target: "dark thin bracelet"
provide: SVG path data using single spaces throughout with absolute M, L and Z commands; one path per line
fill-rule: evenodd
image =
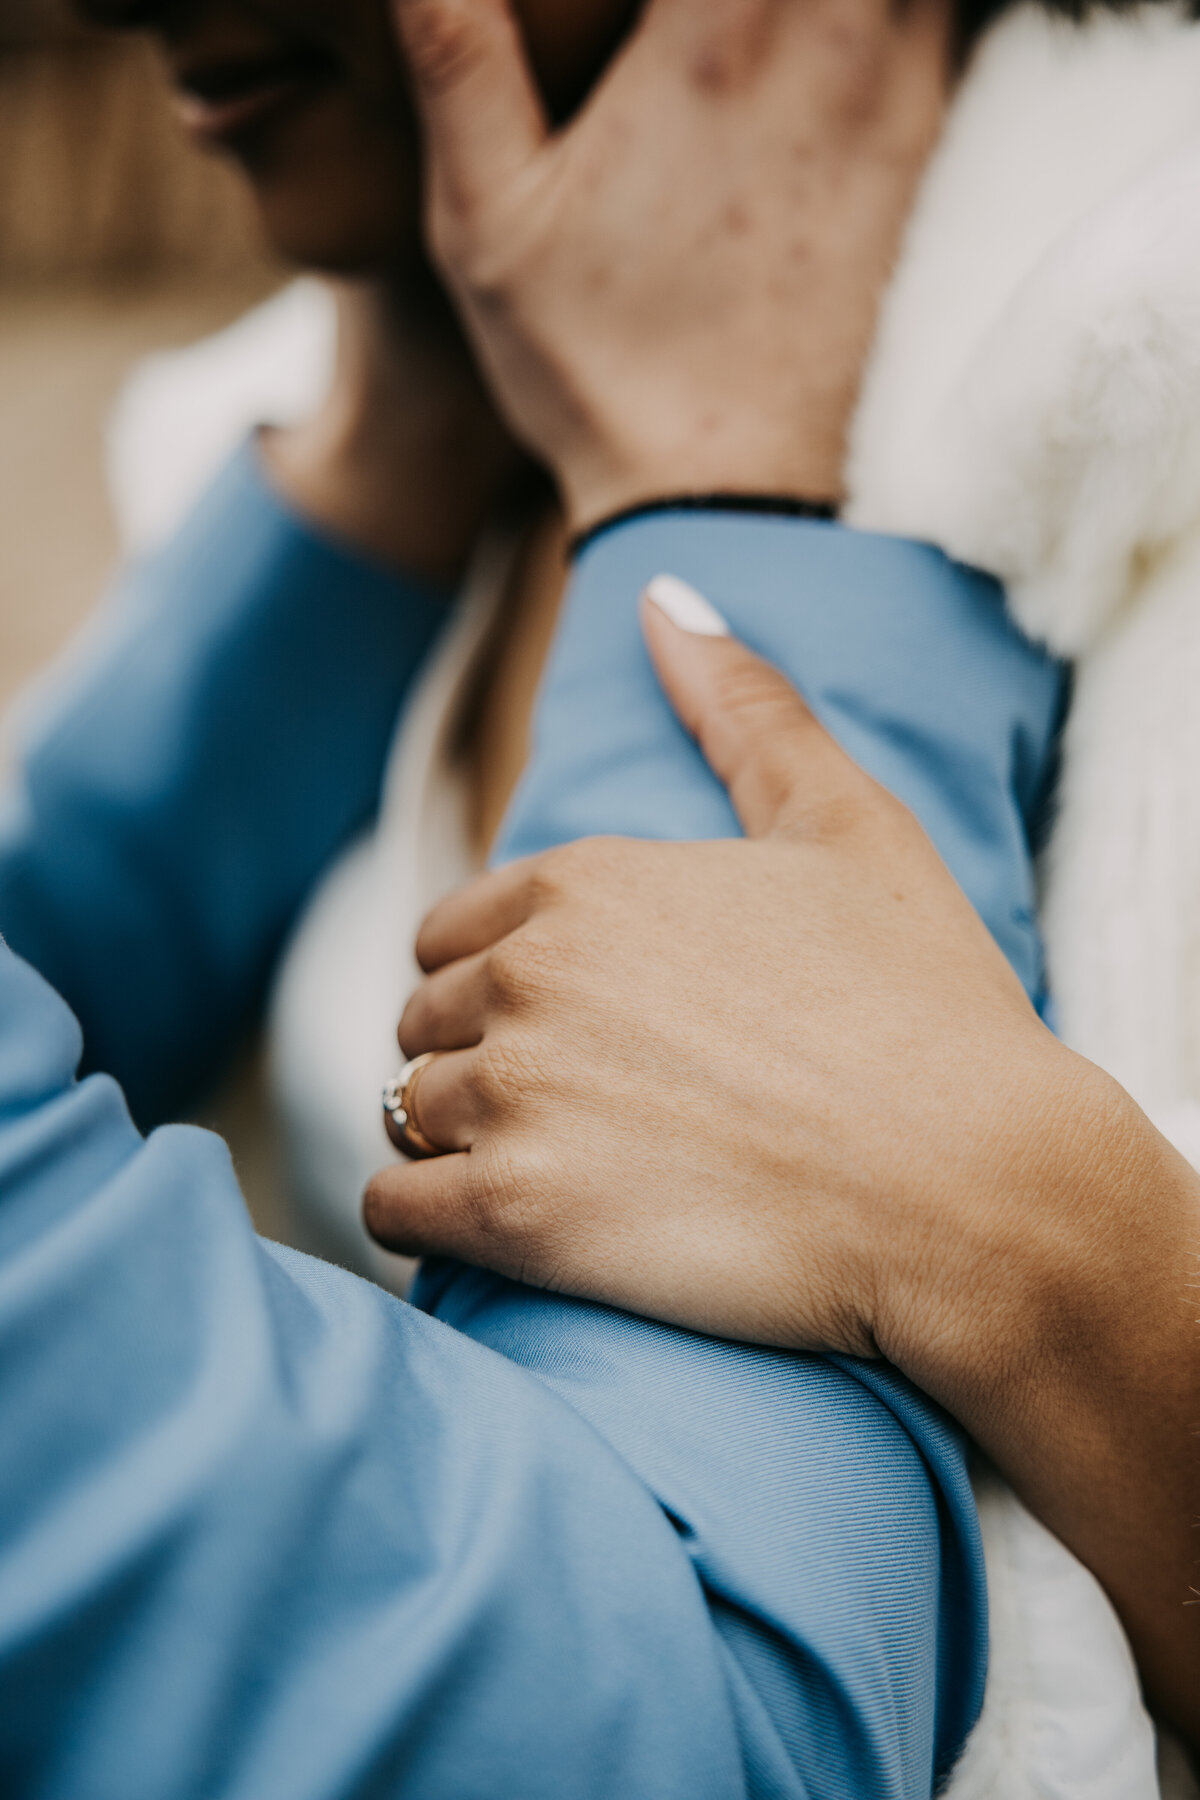
M 840 514 L 836 502 L 814 500 L 781 495 L 716 492 L 707 494 L 683 494 L 640 503 L 614 513 L 574 536 L 569 543 L 569 553 L 572 560 L 576 559 L 604 534 L 623 525 L 665 513 L 725 512 L 828 521 L 835 521 Z

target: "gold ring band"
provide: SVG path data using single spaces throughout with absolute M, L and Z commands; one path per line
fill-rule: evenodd
M 448 1154 L 446 1150 L 432 1142 L 418 1126 L 414 1109 L 416 1090 L 424 1073 L 437 1058 L 437 1053 L 427 1053 L 406 1064 L 398 1076 L 385 1087 L 382 1098 L 383 1110 L 394 1130 L 391 1134 L 400 1149 L 413 1160 L 424 1160 Z

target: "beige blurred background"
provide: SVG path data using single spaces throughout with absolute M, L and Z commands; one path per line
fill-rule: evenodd
M 264 256 L 241 185 L 230 171 L 193 151 L 176 129 L 152 53 L 144 43 L 91 35 L 73 26 L 58 0 L 0 0 L 0 704 L 50 655 L 88 610 L 111 570 L 116 548 L 101 470 L 101 423 L 130 364 L 149 350 L 188 342 L 228 321 L 281 279 Z
M 195 153 L 176 129 L 152 53 L 145 44 L 93 35 L 74 27 L 59 0 L 0 0 L 0 707 L 55 652 L 99 598 L 116 560 L 116 540 L 102 471 L 102 432 L 109 406 L 131 366 L 150 350 L 187 343 L 229 321 L 283 279 L 262 250 L 242 186 L 231 172 Z M 278 1151 L 261 1128 L 258 1060 L 251 1046 L 242 1069 L 205 1118 L 229 1138 L 256 1220 L 270 1235 L 280 1236 Z

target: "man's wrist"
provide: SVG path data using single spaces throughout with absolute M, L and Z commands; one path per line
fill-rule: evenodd
M 571 539 L 569 549 L 573 560 L 583 554 L 606 533 L 647 519 L 669 515 L 715 513 L 836 522 L 840 508 L 836 501 L 783 494 L 724 491 L 665 493 L 657 498 L 642 500 L 600 520 Z

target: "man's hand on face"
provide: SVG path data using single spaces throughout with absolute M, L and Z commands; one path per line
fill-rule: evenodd
M 738 490 L 836 501 L 841 491 L 845 438 L 881 296 L 920 175 L 940 124 L 947 84 L 949 8 L 935 0 L 654 0 L 579 117 L 562 132 L 551 131 L 508 0 L 392 0 L 426 133 L 429 238 L 502 409 L 518 437 L 557 475 L 574 529 L 663 494 Z

